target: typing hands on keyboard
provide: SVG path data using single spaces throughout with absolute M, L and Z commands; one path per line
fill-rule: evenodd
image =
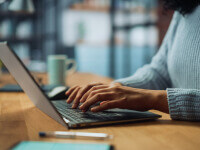
M 105 112 L 107 111 L 95 113 L 89 112 L 83 113 L 81 110 L 77 109 L 73 109 L 71 104 L 67 104 L 66 101 L 60 100 L 57 101 L 52 101 L 53 104 L 57 109 L 61 115 L 67 118 L 69 118 L 75 122 L 79 123 L 83 122 L 87 122 L 102 121 L 102 120 L 106 121 L 110 120 L 109 121 L 122 118 L 125 119 L 124 116 L 128 117 L 127 112 L 123 114 L 123 113 L 114 112 Z
M 130 109 L 140 111 L 146 111 L 152 109 L 154 109 L 168 113 L 169 113 L 169 111 L 167 99 L 167 94 L 166 90 L 154 90 L 140 89 L 124 86 L 123 86 L 119 83 L 104 84 L 100 83 L 95 83 L 84 86 L 86 87 L 75 86 L 69 89 L 65 94 L 68 96 L 67 103 L 70 104 L 72 103 L 72 108 L 78 108 L 79 104 L 82 103 L 79 108 L 82 112 L 87 112 L 85 111 L 91 110 L 92 112 L 96 112 L 103 111 L 109 109 L 117 108 L 126 109 Z M 101 103 L 100 104 L 95 106 L 93 105 L 97 103 Z

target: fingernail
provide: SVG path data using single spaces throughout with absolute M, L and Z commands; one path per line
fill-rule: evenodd
M 94 107 L 92 108 L 91 109 L 92 112 L 96 112 L 97 109 Z
M 78 108 L 83 109 L 83 104 Z
M 73 109 L 77 107 L 76 106 L 74 103 L 72 106 Z

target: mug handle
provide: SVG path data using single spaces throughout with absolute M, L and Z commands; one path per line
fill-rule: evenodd
M 76 61 L 73 59 L 68 59 L 66 62 L 67 67 L 69 64 L 72 64 L 72 67 L 69 69 L 68 67 L 66 71 L 71 71 L 69 72 L 74 73 L 75 72 L 77 68 Z

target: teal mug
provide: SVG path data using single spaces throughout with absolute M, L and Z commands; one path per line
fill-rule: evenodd
M 67 55 L 49 55 L 48 58 L 47 62 L 48 68 L 48 81 L 50 85 L 65 85 L 65 83 L 66 77 L 68 72 L 75 72 L 76 70 L 76 64 L 75 60 L 71 59 L 68 58 Z M 72 66 L 70 69 L 69 66 L 71 63 L 72 65 Z

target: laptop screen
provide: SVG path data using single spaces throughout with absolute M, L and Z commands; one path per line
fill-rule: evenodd
M 42 111 L 57 121 L 63 125 L 67 127 L 66 123 L 64 122 L 62 118 L 56 110 L 49 100 L 47 96 L 42 90 L 39 85 L 23 63 L 20 59 L 15 53 L 9 46 L 7 43 L 8 42 L 1 42 L 0 45 L 0 58 L 10 73 L 12 75 L 23 90 L 29 97 L 30 99 L 35 105 L 37 107 Z

